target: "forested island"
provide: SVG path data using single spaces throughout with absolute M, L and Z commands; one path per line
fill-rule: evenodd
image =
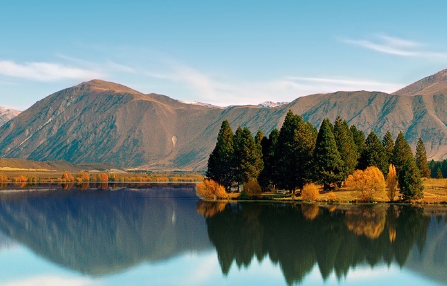
M 366 136 L 356 125 L 349 126 L 346 120 L 339 117 L 332 123 L 327 119 L 322 120 L 319 130 L 300 116 L 289 111 L 280 130 L 273 129 L 267 138 L 260 129 L 254 137 L 247 127 L 238 127 L 234 134 L 228 121 L 223 121 L 217 138 L 216 146 L 209 157 L 206 174 L 207 180 L 197 186 L 199 197 L 209 200 L 229 198 L 228 193 L 236 190 L 241 191 L 241 198 L 260 198 L 263 193 L 283 190 L 294 196 L 296 192 L 305 200 L 315 200 L 320 193 L 328 193 L 332 196 L 337 190 L 344 189 L 358 192 L 355 201 L 374 202 L 377 196 L 386 196 L 388 201 L 415 201 L 424 197 L 423 178 L 429 178 L 436 167 L 435 176 L 442 178 L 442 163 L 434 162 L 428 163 L 424 143 L 418 139 L 415 156 L 401 131 L 395 140 L 389 130 L 381 140 L 373 131 Z

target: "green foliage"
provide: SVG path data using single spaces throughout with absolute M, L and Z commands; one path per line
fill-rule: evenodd
M 353 138 L 354 142 L 357 147 L 357 151 L 359 155 L 362 154 L 363 150 L 365 147 L 365 135 L 363 131 L 356 129 L 358 128 L 354 125 L 353 124 L 350 128 Z
M 215 181 L 219 184 L 225 187 L 228 192 L 233 182 L 234 175 L 232 166 L 234 161 L 233 156 L 234 151 L 233 144 L 233 133 L 230 126 L 228 120 L 223 120 L 217 139 L 217 143 L 208 160 L 208 166 L 206 174 L 207 177 Z
M 398 180 L 400 189 L 400 193 L 401 193 L 404 200 L 408 200 L 417 199 L 423 198 L 423 189 L 424 189 L 420 174 L 413 157 L 409 157 L 404 164 L 398 174 Z
M 263 130 L 258 130 L 256 134 L 254 140 L 255 138 L 255 143 L 259 146 L 261 146 L 262 140 L 265 137 L 262 131 Z
M 380 169 L 384 175 L 388 175 L 388 162 L 387 158 L 386 151 L 382 143 L 374 132 L 371 132 L 368 136 L 365 143 L 365 147 L 362 154 L 360 162 L 360 169 L 366 169 L 367 167 L 374 166 Z
M 390 162 L 393 155 L 394 145 L 394 141 L 392 135 L 389 130 L 388 130 L 383 138 L 382 143 L 385 149 L 387 162 L 389 166 Z
M 426 154 L 426 150 L 423 142 L 421 138 L 419 138 L 419 139 L 416 146 L 416 151 L 415 158 L 416 164 L 420 172 L 422 178 L 423 177 L 428 178 L 430 175 L 430 171 L 427 160 Z
M 277 147 L 275 151 L 275 162 L 274 166 L 275 176 L 275 183 L 281 188 L 292 191 L 298 188 L 302 188 L 311 178 L 312 156 L 315 145 L 316 135 L 316 131 L 310 123 L 304 122 L 301 116 L 295 115 L 289 110 L 279 134 Z
M 326 190 L 330 189 L 332 184 L 338 184 L 342 182 L 345 171 L 344 170 L 344 164 L 338 151 L 330 122 L 328 119 L 324 119 L 321 125 L 316 142 L 313 158 L 314 164 L 313 166 L 315 171 L 314 175 L 316 180 L 324 185 L 324 189 Z
M 250 130 L 246 127 L 242 128 L 238 127 L 234 137 L 234 166 L 235 174 L 234 178 L 238 185 L 242 184 L 251 180 L 256 180 L 263 167 L 262 155 L 262 151 L 260 147 L 256 144 L 254 139 L 251 134 Z
M 359 156 L 357 150 L 357 146 L 354 141 L 352 133 L 346 121 L 342 119 L 338 116 L 334 124 L 334 135 L 337 147 L 345 166 L 345 171 L 343 175 L 343 180 L 347 178 L 348 175 L 353 173 L 358 163 L 358 158 Z
M 395 143 L 392 156 L 391 163 L 396 167 L 396 171 L 399 175 L 400 173 L 401 168 L 402 170 L 404 164 L 408 161 L 409 157 L 413 159 L 413 155 L 410 147 L 406 141 L 404 136 L 402 132 L 400 132 L 397 137 Z
M 275 151 L 277 144 L 279 135 L 279 131 L 276 128 L 271 131 L 269 138 L 264 137 L 261 142 L 262 150 L 262 155 L 264 167 L 259 176 L 258 181 L 263 191 L 272 191 L 274 188 L 274 169 Z

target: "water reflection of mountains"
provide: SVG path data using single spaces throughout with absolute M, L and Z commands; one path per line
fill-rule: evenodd
M 313 205 L 272 204 L 268 205 L 243 204 L 227 205 L 199 202 L 197 210 L 206 216 L 209 237 L 216 248 L 222 271 L 226 276 L 233 263 L 240 267 L 248 267 L 255 257 L 259 262 L 268 256 L 273 263 L 279 264 L 288 284 L 300 282 L 317 264 L 324 280 L 333 272 L 339 279 L 346 276 L 349 269 L 365 264 L 373 267 L 384 263 L 388 265 L 395 263 L 402 267 L 410 267 L 421 274 L 445 283 L 447 282 L 447 232 L 446 217 L 441 216 L 435 217 L 423 216 L 423 208 L 413 207 L 380 205 L 338 209 L 334 207 L 320 207 Z
M 34 192 L 24 194 L 14 193 L 0 196 L 0 231 L 17 241 L 27 246 L 40 255 L 56 263 L 83 273 L 96 276 L 117 272 L 145 261 L 154 262 L 164 260 L 184 252 L 211 248 L 203 219 L 196 211 L 196 199 L 193 186 L 182 185 L 174 187 L 159 186 L 153 185 L 151 189 L 129 189 L 117 192 L 98 190 L 83 191 L 79 190 L 46 192 L 38 194 Z
M 317 265 L 324 279 L 334 272 L 337 277 L 344 277 L 354 266 L 365 265 L 396 264 L 445 283 L 447 279 L 447 231 L 446 218 L 441 211 L 437 216 L 426 216 L 422 208 L 382 205 L 367 207 L 319 207 L 311 205 L 240 203 L 236 204 L 198 202 L 191 185 L 153 185 L 148 188 L 129 188 L 120 191 L 88 190 L 73 189 L 69 191 L 58 190 L 50 192 L 12 192 L 0 195 L 0 231 L 19 243 L 26 245 L 35 252 L 51 261 L 85 274 L 97 276 L 118 272 L 143 262 L 159 262 L 186 252 L 215 248 L 223 275 L 229 274 L 232 267 L 248 267 L 254 258 L 260 260 L 267 258 L 281 267 L 286 281 L 290 284 L 300 281 Z

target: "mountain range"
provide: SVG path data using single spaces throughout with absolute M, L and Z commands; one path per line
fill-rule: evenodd
M 367 133 L 373 131 L 382 137 L 389 129 L 395 138 L 401 130 L 414 150 L 419 136 L 425 143 L 428 158 L 438 160 L 447 159 L 447 69 L 392 93 L 361 91 L 344 91 L 300 97 L 291 102 L 266 107 L 256 106 L 232 106 L 224 108 L 201 104 L 188 104 L 160 94 L 144 94 L 119 84 L 98 80 L 94 80 L 51 94 L 0 127 L 0 157 L 22 158 L 32 160 L 65 160 L 73 163 L 90 162 L 105 162 L 118 167 L 151 170 L 182 170 L 199 171 L 205 169 L 208 157 L 215 145 L 215 141 L 222 121 L 227 119 L 234 131 L 238 126 L 246 126 L 254 133 L 260 128 L 266 135 L 274 128 L 280 128 L 288 109 L 298 114 L 318 128 L 323 118 L 328 118 L 333 122 L 338 115 Z
M 4 108 L 0 106 L 0 126 L 1 126 L 5 123 L 17 116 L 17 115 L 21 112 L 16 110 Z

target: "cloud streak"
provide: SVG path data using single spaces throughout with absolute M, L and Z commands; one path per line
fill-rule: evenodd
M 93 70 L 86 69 L 64 65 L 56 63 L 42 62 L 17 63 L 10 60 L 0 60 L 0 75 L 10 77 L 30 80 L 47 82 L 48 81 L 55 81 L 65 79 L 78 79 L 82 80 L 86 79 L 99 78 L 103 77 L 103 73 Z
M 341 41 L 348 44 L 359 46 L 363 48 L 367 49 L 381 53 L 398 56 L 405 57 L 420 58 L 434 60 L 447 60 L 447 53 L 435 52 L 424 49 L 424 44 L 417 42 L 401 38 L 384 35 L 377 35 L 374 39 L 370 40 L 364 39 L 342 39 Z

